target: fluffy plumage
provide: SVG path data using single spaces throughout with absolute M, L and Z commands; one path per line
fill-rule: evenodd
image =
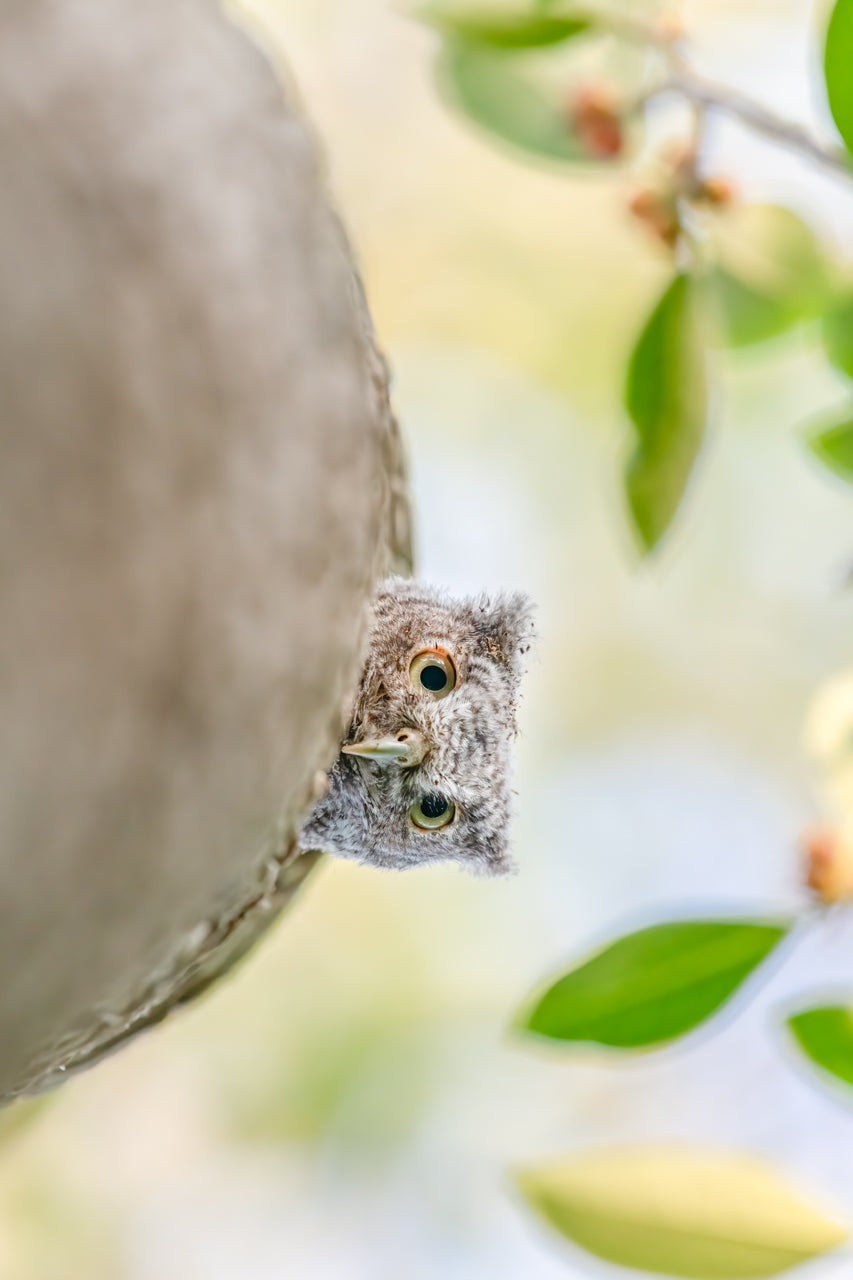
M 510 769 L 518 687 L 532 631 L 530 602 L 520 594 L 452 600 L 436 589 L 403 579 L 390 579 L 382 585 L 373 603 L 373 623 L 367 656 L 342 752 L 329 775 L 329 787 L 300 834 L 300 844 L 386 868 L 402 868 L 442 860 L 453 860 L 493 874 L 509 870 Z M 412 660 L 427 650 L 426 662 L 444 660 L 455 680 L 449 692 L 435 692 L 424 686 L 412 668 Z M 426 830 L 417 822 L 427 820 L 448 824 Z

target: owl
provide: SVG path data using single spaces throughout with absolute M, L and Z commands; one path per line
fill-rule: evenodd
M 373 620 L 368 651 L 345 741 L 329 776 L 329 785 L 300 834 L 301 849 L 321 849 L 375 866 L 396 870 L 449 859 L 489 874 L 510 870 L 508 831 L 511 810 L 510 769 L 518 687 L 532 632 L 531 607 L 522 593 L 454 600 L 435 589 L 399 577 L 384 582 L 372 604 Z

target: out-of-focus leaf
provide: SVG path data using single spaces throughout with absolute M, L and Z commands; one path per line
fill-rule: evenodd
M 802 1197 L 772 1166 L 740 1154 L 699 1151 L 684 1147 L 633 1147 L 588 1152 L 520 1172 L 516 1181 L 526 1201 L 559 1232 L 596 1256 L 625 1267 L 695 1280 L 748 1280 L 774 1276 L 840 1245 L 849 1235 L 848 1229 L 809 1199 Z
M 803 1052 L 818 1066 L 849 1085 L 853 1085 L 853 1010 L 843 1006 L 826 1006 L 808 1009 L 789 1017 L 788 1024 Z
M 853 292 L 848 292 L 836 297 L 825 312 L 822 321 L 822 335 L 825 351 L 832 364 L 853 380 Z
M 671 282 L 650 317 L 631 356 L 626 387 L 626 405 L 637 431 L 637 444 L 627 466 L 626 489 L 633 520 L 646 550 L 651 550 L 667 530 L 677 510 L 702 443 L 707 419 L 707 390 L 705 370 L 705 353 L 696 284 L 688 274 L 678 274 Z
M 790 306 L 780 300 L 759 292 L 722 268 L 712 268 L 709 274 L 709 281 L 714 291 L 723 319 L 723 336 L 725 345 L 734 348 L 752 346 L 779 336 L 792 328 L 802 318 Z
M 821 246 L 812 229 L 788 208 L 770 204 L 746 204 L 721 211 L 714 220 L 709 242 L 713 265 L 707 277 L 723 320 L 723 333 L 726 344 L 735 347 L 748 346 L 780 335 L 801 321 L 816 316 L 824 305 L 828 284 L 828 273 Z
M 853 152 L 853 53 L 853 0 L 837 0 L 828 25 L 825 48 L 824 67 L 829 105 L 836 125 L 848 151 Z
M 446 34 L 463 38 L 467 41 L 503 49 L 520 49 L 540 47 L 561 43 L 588 30 L 592 24 L 588 15 L 570 15 L 548 16 L 527 9 L 515 12 L 503 9 L 485 10 L 480 7 L 467 9 L 449 4 L 432 3 L 425 6 L 415 13 L 418 18 Z
M 520 1019 L 520 1027 L 560 1041 L 593 1042 L 620 1048 L 635 1048 L 666 1043 L 689 1031 L 717 1010 L 787 934 L 788 923 L 744 920 L 698 920 L 658 924 L 624 936 L 561 975 Z
M 836 419 L 811 428 L 806 437 L 808 446 L 820 461 L 837 475 L 849 483 L 853 483 L 853 405 L 842 413 L 841 420 Z
M 572 133 L 565 109 L 557 91 L 539 84 L 529 68 L 522 68 L 510 53 L 458 38 L 443 41 L 437 64 L 438 85 L 451 102 L 471 119 L 497 137 L 528 154 L 573 164 L 590 162 L 590 156 L 585 153 Z

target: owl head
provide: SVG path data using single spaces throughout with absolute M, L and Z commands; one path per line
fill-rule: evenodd
M 330 785 L 300 835 L 302 848 L 319 848 L 377 866 L 396 869 L 451 859 L 490 874 L 509 870 L 508 829 L 511 810 L 510 771 L 518 687 L 532 632 L 530 604 L 522 594 L 452 600 L 439 591 L 401 578 L 384 582 L 373 603 L 373 623 L 367 656 L 347 737 L 330 775 Z

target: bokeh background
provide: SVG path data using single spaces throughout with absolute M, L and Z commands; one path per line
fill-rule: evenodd
M 331 186 L 356 245 L 411 454 L 422 576 L 459 592 L 521 586 L 537 601 L 540 639 L 525 689 L 518 754 L 515 877 L 487 883 L 448 867 L 394 875 L 329 861 L 242 968 L 197 1006 L 48 1098 L 0 1114 L 0 1280 L 556 1280 L 614 1274 L 549 1234 L 516 1201 L 507 1172 L 513 1165 L 590 1144 L 640 1138 L 722 1143 L 764 1154 L 847 1216 L 853 1214 L 853 1114 L 789 1056 L 777 1014 L 819 984 L 853 992 L 853 923 L 840 911 L 803 940 L 745 1013 L 669 1052 L 618 1063 L 600 1053 L 549 1053 L 512 1037 L 507 1024 L 528 989 L 579 953 L 628 927 L 673 913 L 785 909 L 803 902 L 795 841 L 817 805 L 801 727 L 816 685 L 852 657 L 853 498 L 802 447 L 801 425 L 841 395 L 810 334 L 795 334 L 725 360 L 716 425 L 675 532 L 651 563 L 640 564 L 624 515 L 618 480 L 628 441 L 620 397 L 627 353 L 669 270 L 666 255 L 628 215 L 622 180 L 528 165 L 494 145 L 442 105 L 431 78 L 434 37 L 383 0 L 241 0 L 235 12 L 288 69 L 323 142 Z M 816 74 L 820 10 L 806 0 L 694 0 L 683 7 L 698 67 L 831 134 Z M 853 192 L 729 123 L 713 124 L 712 150 L 748 196 L 785 202 L 853 253 Z M 847 1251 L 803 1269 L 804 1280 L 850 1277 L 853 1255 Z M 667 110 L 653 124 L 659 138 L 680 124 Z

